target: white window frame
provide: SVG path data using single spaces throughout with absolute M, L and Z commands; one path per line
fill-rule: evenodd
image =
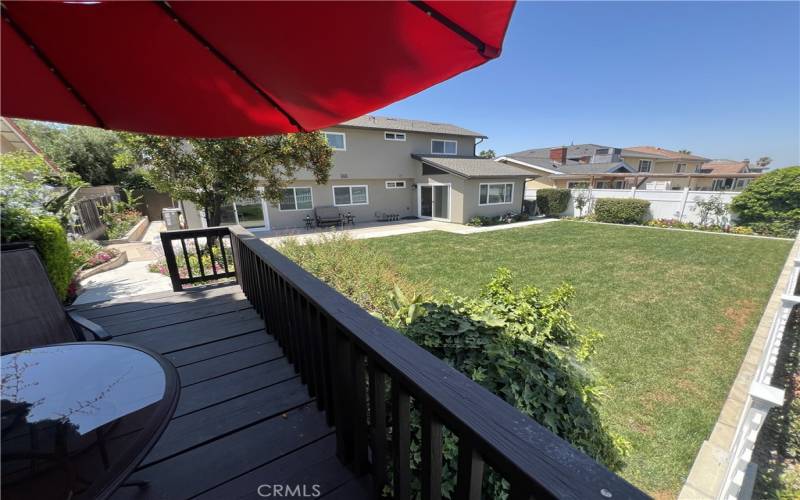
M 338 207 L 339 206 L 350 206 L 369 205 L 369 192 L 368 185 L 336 185 L 332 187 L 333 205 Z M 337 204 L 336 200 L 335 189 L 337 188 L 349 188 L 350 199 L 350 203 L 344 204 Z M 362 203 L 353 203 L 352 188 L 358 188 L 361 187 L 365 188 L 366 202 Z
M 568 181 L 567 184 L 567 189 L 588 189 L 589 187 L 589 182 L 587 181 Z
M 456 140 L 434 139 L 431 139 L 431 154 L 436 154 L 449 155 L 454 156 L 458 154 L 458 141 Z M 433 142 L 451 143 L 455 144 L 455 153 L 448 153 L 444 152 L 440 153 L 435 153 L 433 150 Z M 446 149 L 443 145 L 443 152 Z
M 645 159 L 640 159 L 638 165 L 638 171 L 640 172 L 651 173 L 653 168 L 653 160 Z M 642 170 L 642 166 L 643 162 L 646 162 L 648 166 L 648 170 Z
M 342 148 L 338 148 L 329 145 L 334 151 L 345 151 L 347 150 L 346 135 L 345 133 L 339 132 L 327 131 L 323 131 L 323 135 L 324 133 L 326 137 L 326 143 L 327 141 L 327 135 L 337 135 L 342 136 L 343 147 Z
M 676 173 L 684 173 L 686 172 L 688 167 L 687 163 L 677 163 L 676 168 Z
M 407 185 L 405 180 L 394 180 L 390 181 L 385 181 L 385 189 L 404 189 L 408 186 Z
M 282 212 L 287 212 L 302 211 L 313 210 L 314 206 L 315 206 L 312 187 L 308 186 L 292 186 L 284 189 L 290 189 L 293 191 L 293 195 L 295 203 L 295 209 L 282 209 L 280 200 L 277 204 L 278 210 Z M 307 189 L 310 191 L 311 201 L 311 208 L 297 208 L 297 201 L 296 190 L 299 189 Z
M 494 183 L 480 183 L 478 191 L 478 205 L 481 206 L 512 204 L 513 204 L 514 196 L 514 182 L 496 182 Z M 492 185 L 511 185 L 511 192 L 510 201 L 505 201 L 497 203 L 489 203 L 489 190 Z M 485 185 L 487 186 L 487 196 L 486 203 L 481 203 L 480 199 L 481 191 L 481 187 Z
M 396 132 L 384 131 L 384 139 L 387 141 L 391 141 L 406 142 L 406 133 L 402 132 Z M 392 138 L 389 137 L 391 134 Z

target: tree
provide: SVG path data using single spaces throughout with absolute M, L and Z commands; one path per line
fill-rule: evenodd
M 77 174 L 85 181 L 92 185 L 117 184 L 124 175 L 123 171 L 118 170 L 114 165 L 114 159 L 123 146 L 116 132 L 91 127 L 79 126 L 70 126 L 25 120 L 16 120 L 19 125 L 33 140 L 36 145 L 41 148 L 45 155 L 60 167 Z
M 221 221 L 221 207 L 235 199 L 256 197 L 258 187 L 263 187 L 263 197 L 273 203 L 279 202 L 285 188 L 300 168 L 310 170 L 319 184 L 327 182 L 332 164 L 332 151 L 322 133 L 314 132 L 265 137 L 249 137 L 226 139 L 188 139 L 128 134 L 121 135 L 131 154 L 129 162 L 146 166 L 145 177 L 159 191 L 170 194 L 173 198 L 190 201 L 204 208 L 209 226 L 218 226 Z
M 682 149 L 677 152 L 683 154 L 687 155 L 690 155 L 691 153 L 691 151 L 687 149 Z
M 800 166 L 794 166 L 774 170 L 763 175 L 748 184 L 746 188 L 731 201 L 730 208 L 738 214 L 739 221 L 745 224 L 754 223 L 764 223 L 787 222 L 800 225 Z
M 772 161 L 771 157 L 765 156 L 764 157 L 760 157 L 756 163 L 756 165 L 760 168 L 766 168 Z
M 486 150 L 481 150 L 478 156 L 482 158 L 493 159 L 496 157 L 496 153 L 493 149 L 490 149 Z

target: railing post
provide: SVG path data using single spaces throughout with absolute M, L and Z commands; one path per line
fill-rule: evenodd
M 182 286 L 180 279 L 177 263 L 172 244 L 172 237 L 167 236 L 167 232 L 160 234 L 166 262 L 168 268 L 173 289 L 173 291 L 182 291 Z

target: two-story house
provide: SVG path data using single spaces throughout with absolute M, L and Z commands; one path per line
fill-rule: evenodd
M 333 151 L 333 166 L 328 184 L 317 185 L 308 171 L 304 171 L 286 188 L 281 203 L 271 204 L 262 199 L 240 200 L 225 208 L 222 221 L 227 224 L 239 223 L 253 229 L 274 229 L 302 227 L 306 216 L 313 218 L 315 207 L 336 207 L 341 214 L 351 213 L 357 222 L 383 219 L 388 214 L 409 218 L 420 218 L 462 223 L 477 215 L 492 216 L 521 211 L 525 179 L 532 175 L 529 170 L 513 165 L 499 163 L 475 156 L 476 141 L 487 138 L 483 134 L 450 124 L 365 115 L 323 131 Z M 202 225 L 200 214 L 185 203 L 184 209 L 190 228 Z

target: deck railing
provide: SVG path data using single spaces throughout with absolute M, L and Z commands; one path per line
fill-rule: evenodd
M 239 226 L 196 231 L 193 236 L 230 234 L 237 279 L 256 311 L 264 318 L 267 332 L 275 337 L 328 420 L 336 429 L 337 457 L 357 472 L 371 473 L 375 496 L 380 498 L 382 489 L 391 483 L 396 500 L 410 499 L 413 478 L 411 464 L 412 406 L 421 411 L 422 443 L 419 477 L 423 499 L 441 499 L 443 429 L 447 429 L 458 437 L 457 482 L 454 499 L 479 499 L 487 465 L 511 484 L 511 499 L 548 498 L 603 499 L 647 498 L 643 493 L 496 396 L 389 327 Z
M 215 227 L 211 228 L 169 231 L 160 233 L 165 259 L 174 291 L 181 291 L 184 285 L 236 277 L 235 265 L 231 256 L 231 236 L 227 227 Z M 176 256 L 175 246 L 178 246 L 178 253 L 181 257 L 180 263 Z M 209 259 L 209 268 L 205 266 L 204 259 L 207 255 Z M 181 273 L 181 266 L 186 267 L 186 273 Z M 173 243 L 179 241 L 179 246 Z

